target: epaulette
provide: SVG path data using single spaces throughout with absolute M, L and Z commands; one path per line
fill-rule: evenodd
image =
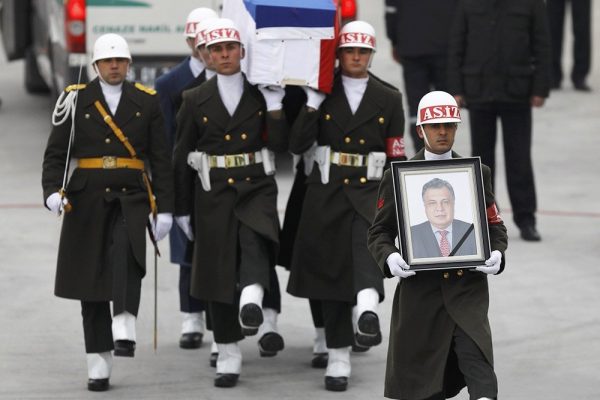
M 138 82 L 136 82 L 135 85 L 135 87 L 139 90 L 144 92 L 150 95 L 156 95 L 157 91 L 153 89 L 145 86 Z
M 74 84 L 70 85 L 65 88 L 65 92 L 68 92 L 66 93 L 76 90 L 82 90 L 86 88 L 86 84 Z

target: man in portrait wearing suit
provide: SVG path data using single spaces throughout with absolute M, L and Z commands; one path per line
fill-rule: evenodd
M 435 177 L 423 186 L 422 197 L 427 221 L 411 227 L 412 250 L 414 258 L 433 257 L 443 257 L 459 255 L 470 255 L 477 254 L 473 225 L 454 218 L 455 196 L 452 186 L 446 181 Z

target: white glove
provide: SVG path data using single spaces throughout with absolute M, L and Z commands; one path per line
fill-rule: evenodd
M 154 238 L 157 242 L 163 239 L 169 232 L 172 226 L 173 218 L 171 213 L 158 213 L 155 220 L 150 213 L 149 218 L 151 225 Z
M 259 85 L 258 87 L 262 94 L 265 100 L 267 108 L 267 111 L 272 111 L 281 110 L 283 106 L 282 103 L 283 98 L 285 95 L 285 91 L 282 87 L 278 86 L 270 85 Z
M 60 215 L 61 212 L 63 207 L 68 203 L 68 201 L 66 197 L 62 199 L 61 200 L 61 195 L 57 192 L 52 194 L 46 199 L 46 205 L 50 211 L 58 215 Z
M 394 252 L 388 256 L 386 262 L 389 268 L 392 275 L 402 278 L 407 278 L 416 274 L 416 271 L 409 271 L 409 266 L 398 252 Z
M 500 269 L 502 259 L 502 255 L 500 251 L 494 250 L 491 254 L 490 258 L 485 261 L 486 266 L 480 266 L 475 268 L 475 270 L 488 274 L 497 274 Z
M 325 99 L 326 95 L 323 93 L 307 86 L 302 86 L 302 90 L 303 89 L 307 96 L 307 100 L 306 105 L 311 108 L 318 110 L 321 104 Z
M 185 215 L 183 216 L 177 216 L 176 215 L 175 220 L 177 224 L 185 234 L 189 241 L 193 241 L 194 239 L 194 235 L 191 224 L 191 219 L 190 215 Z

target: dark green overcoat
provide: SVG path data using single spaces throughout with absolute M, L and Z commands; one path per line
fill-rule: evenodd
M 389 398 L 418 400 L 427 398 L 442 391 L 445 386 L 447 396 L 452 397 L 466 385 L 451 349 L 452 336 L 456 325 L 460 326 L 475 342 L 491 365 L 493 364 L 492 337 L 487 315 L 489 302 L 487 275 L 476 271 L 451 270 L 453 271 L 422 271 L 409 278 L 400 280 L 394 296 L 390 331 L 384 395 Z M 379 189 L 378 210 L 368 236 L 369 248 L 386 277 L 392 277 L 386 262 L 388 255 L 398 251 L 394 241 L 397 235 L 397 225 L 392 176 L 389 170 L 385 173 Z M 488 222 L 491 251 L 498 250 L 503 253 L 502 271 L 504 267 L 504 253 L 507 247 L 507 235 L 505 226 L 499 218 L 490 219 L 496 208 L 492 190 L 490 169 L 482 164 L 486 207 L 488 207 Z M 422 149 L 412 160 L 424 160 L 424 154 Z M 453 158 L 461 157 L 453 152 Z
M 59 247 L 55 288 L 55 294 L 60 297 L 92 301 L 112 301 L 112 273 L 108 258 L 107 250 L 111 240 L 111 226 L 116 210 L 120 208 L 126 221 L 128 234 L 134 257 L 144 276 L 145 272 L 146 238 L 145 232 L 150 210 L 148 195 L 140 170 L 128 169 L 83 169 L 75 168 L 67 186 L 67 196 L 72 206 L 72 211 L 64 214 Z M 137 88 L 129 82 L 124 82 L 122 95 L 113 120 L 123 132 L 137 152 L 138 158 L 144 160 L 152 178 L 152 185 L 159 212 L 173 212 L 173 188 L 171 159 L 166 142 L 163 119 L 157 96 Z M 97 78 L 79 91 L 75 119 L 75 138 L 71 155 L 75 159 L 108 156 L 131 157 L 127 150 L 114 134 L 94 105 L 95 100 L 100 100 L 105 110 L 110 113 Z M 42 179 L 44 199 L 61 188 L 72 120 L 68 120 L 52 129 L 44 155 Z
M 192 215 L 195 235 L 191 291 L 192 296 L 205 300 L 226 303 L 234 303 L 237 282 L 238 248 L 238 226 L 242 223 L 267 239 L 270 244 L 271 262 L 275 263 L 279 240 L 279 222 L 277 210 L 277 188 L 274 176 L 266 176 L 262 163 L 238 168 L 212 168 L 210 172 L 211 190 L 207 192 L 202 187 L 196 171 L 187 165 L 188 154 L 193 151 L 201 151 L 213 155 L 251 153 L 266 147 L 276 152 L 287 151 L 288 127 L 285 118 L 278 118 L 267 112 L 264 100 L 259 90 L 245 80 L 243 93 L 234 115 L 230 116 L 221 99 L 217 84 L 217 76 L 198 87 L 184 92 L 182 105 L 177 117 L 177 135 L 174 152 L 176 215 Z M 269 280 L 259 283 L 268 290 Z
M 379 180 L 367 180 L 367 167 L 354 167 L 331 165 L 329 183 L 323 185 L 319 169 L 315 163 L 312 173 L 306 178 L 306 191 L 294 249 L 287 291 L 294 296 L 316 299 L 353 302 L 355 294 L 352 251 L 352 221 L 355 216 L 363 218 L 370 224 L 374 217 Z M 359 154 L 367 154 L 371 152 L 386 152 L 387 145 L 393 141 L 398 145 L 403 146 L 404 116 L 400 92 L 386 86 L 376 78 L 371 77 L 356 113 L 352 114 L 341 79 L 338 75 L 331 93 L 316 112 L 310 112 L 304 107 L 294 124 L 290 138 L 290 152 L 297 154 L 304 153 L 316 140 L 319 146 L 331 146 L 332 151 Z M 388 162 L 404 159 L 403 147 Z M 382 279 L 374 284 L 382 299 L 383 295 Z

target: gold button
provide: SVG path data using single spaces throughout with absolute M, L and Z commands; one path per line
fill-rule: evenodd
M 141 115 L 142 114 L 138 111 L 138 113 L 137 111 L 135 115 L 137 116 L 135 117 L 140 117 Z
M 364 177 L 361 177 L 359 180 L 361 184 L 365 184 L 367 181 L 368 180 Z
M 463 276 L 464 273 L 462 269 L 461 269 L 457 271 L 457 276 L 459 276 L 459 277 Z
M 87 113 L 83 116 L 87 119 L 91 118 L 90 117 L 90 114 L 88 113 Z
M 364 139 L 361 138 L 359 141 L 360 144 L 363 145 L 366 143 Z
M 234 184 L 235 180 L 232 178 L 228 178 L 227 180 L 228 184 Z
M 325 120 L 329 121 L 331 119 L 331 115 L 329 114 L 325 114 Z
M 250 177 L 246 177 L 245 179 L 248 183 L 249 181 L 250 183 L 251 179 Z
M 111 143 L 111 139 L 109 138 L 105 138 L 105 143 L 107 144 Z
M 345 178 L 343 182 L 345 183 L 343 184 L 349 184 L 350 182 L 351 181 L 347 178 Z
M 106 189 L 105 187 L 105 192 L 108 192 L 106 193 L 111 192 L 111 190 L 108 186 Z
M 246 140 L 248 136 L 246 133 L 242 133 L 241 135 L 241 139 L 244 140 Z
M 260 116 L 264 115 L 263 114 L 263 111 L 259 111 L 258 114 Z
M 231 136 L 230 134 L 226 134 L 224 137 L 224 138 L 226 141 L 230 141 L 231 140 Z
M 385 121 L 384 117 L 380 117 L 378 120 L 378 121 L 380 124 L 384 124 L 385 122 Z
M 351 138 L 349 137 L 345 137 L 344 140 L 345 143 L 349 143 L 351 142 Z
M 205 115 L 202 119 L 202 120 L 205 125 L 208 121 L 208 119 Z
M 128 190 L 124 187 L 120 190 L 122 190 L 122 192 L 126 192 Z
M 449 277 L 449 273 L 447 272 L 446 271 L 443 275 L 444 280 L 445 279 L 448 279 Z

